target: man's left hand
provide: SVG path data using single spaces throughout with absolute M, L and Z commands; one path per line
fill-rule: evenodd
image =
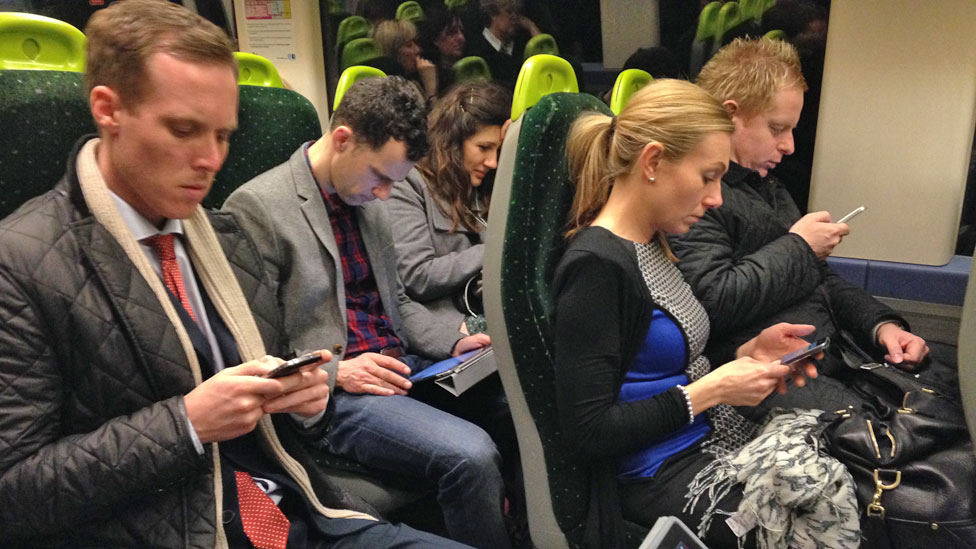
M 466 352 L 490 345 L 490 337 L 484 333 L 475 334 L 467 336 L 461 339 L 456 343 L 452 352 L 452 356 L 457 356 Z
M 879 328 L 877 334 L 879 345 L 886 351 L 885 360 L 903 370 L 913 371 L 928 353 L 929 348 L 923 338 L 906 331 L 894 323 L 888 322 Z

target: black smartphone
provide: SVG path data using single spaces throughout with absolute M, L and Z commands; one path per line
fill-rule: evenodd
M 267 378 L 275 378 L 284 377 L 295 373 L 305 366 L 318 362 L 321 358 L 320 352 L 313 352 L 295 358 L 285 362 L 264 376 Z
M 783 365 L 792 365 L 799 361 L 815 355 L 823 351 L 829 347 L 830 341 L 829 337 L 826 337 L 811 343 L 806 347 L 790 353 L 784 356 L 780 360 Z

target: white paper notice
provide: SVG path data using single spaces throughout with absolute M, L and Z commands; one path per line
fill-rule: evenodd
M 291 10 L 291 0 L 245 0 L 245 12 L 247 31 L 249 38 L 249 50 L 274 62 L 297 59 L 294 23 Z

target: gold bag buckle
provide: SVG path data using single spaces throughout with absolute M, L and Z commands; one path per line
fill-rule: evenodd
M 876 490 L 871 502 L 867 507 L 866 512 L 868 517 L 884 518 L 885 513 L 885 509 L 881 504 L 881 497 L 884 490 L 892 490 L 898 487 L 901 481 L 901 471 L 895 471 L 895 477 L 893 482 L 886 484 L 880 479 L 879 470 L 875 468 L 874 475 Z

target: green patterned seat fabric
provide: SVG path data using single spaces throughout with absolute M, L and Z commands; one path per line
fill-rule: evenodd
M 24 202 L 51 189 L 64 174 L 66 161 L 74 144 L 82 135 L 95 133 L 96 129 L 88 105 L 81 73 L 43 70 L 2 70 L 0 74 L 0 218 L 6 217 Z
M 502 253 L 501 297 L 507 331 L 520 384 L 540 437 L 544 451 L 555 518 L 572 546 L 582 546 L 590 489 L 588 469 L 576 461 L 562 439 L 555 402 L 550 286 L 553 272 L 565 247 L 564 230 L 574 191 L 569 181 L 565 146 L 571 124 L 584 110 L 611 114 L 607 106 L 591 95 L 576 93 L 554 93 L 542 97 L 536 105 L 526 111 L 518 141 L 508 214 Z M 647 533 L 647 529 L 626 523 L 628 544 L 636 548 Z
M 83 135 L 97 132 L 89 108 L 81 73 L 54 71 L 0 70 L 0 150 L 0 218 L 5 217 L 25 201 L 52 188 L 65 172 L 65 162 L 75 142 Z M 321 128 L 316 110 L 301 94 L 285 89 L 254 86 L 240 86 L 238 130 L 231 138 L 228 158 L 216 176 L 213 187 L 203 205 L 217 209 L 234 189 L 255 176 L 287 160 L 300 144 L 321 137 Z
M 305 97 L 293 91 L 279 88 L 239 85 L 238 131 L 230 139 L 230 151 L 224 165 L 215 178 L 213 186 L 203 205 L 212 208 L 219 208 L 230 194 L 239 186 L 256 176 L 286 161 L 302 143 L 319 138 L 323 134 L 315 107 Z

